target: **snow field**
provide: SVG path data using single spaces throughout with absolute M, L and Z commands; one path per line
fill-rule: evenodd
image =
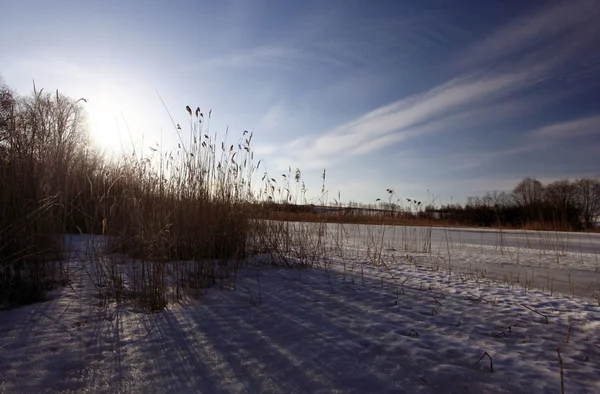
M 505 251 L 466 244 L 445 252 L 434 246 L 432 253 L 401 252 L 388 247 L 371 260 L 376 251 L 345 246 L 343 259 L 332 254 L 316 269 L 287 269 L 268 267 L 269 259 L 254 258 L 239 274 L 235 290 L 210 289 L 206 294 L 175 305 L 160 313 L 141 313 L 131 301 L 102 308 L 85 270 L 90 261 L 80 248 L 71 257 L 72 271 L 81 273 L 70 286 L 53 293 L 51 301 L 0 312 L 0 392 L 115 392 L 334 393 L 479 393 L 560 392 L 560 370 L 557 348 L 562 355 L 565 392 L 600 393 L 600 307 L 596 299 L 546 288 L 540 272 L 546 267 L 557 264 L 554 255 L 519 249 L 519 263 Z M 539 270 L 529 286 L 521 275 L 518 281 L 492 277 L 496 266 Z M 583 271 L 592 276 L 594 255 L 573 254 L 573 268 L 584 257 Z M 562 275 L 569 266 L 565 263 L 555 272 Z

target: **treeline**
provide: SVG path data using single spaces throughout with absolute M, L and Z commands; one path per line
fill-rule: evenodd
M 387 202 L 379 200 L 370 204 L 351 202 L 345 204 L 333 203 L 323 206 L 308 204 L 302 205 L 268 202 L 256 205 L 261 208 L 255 212 L 262 218 L 274 218 L 282 220 L 333 220 L 332 216 L 352 222 L 372 222 L 375 218 L 392 223 L 406 222 L 453 225 L 462 225 L 482 227 L 508 227 L 544 230 L 580 231 L 597 228 L 600 217 L 600 179 L 584 178 L 573 180 L 560 180 L 544 185 L 536 179 L 528 177 L 519 182 L 511 192 L 490 192 L 478 197 L 469 197 L 466 204 L 449 204 L 437 206 L 409 198 L 399 199 L 391 188 L 387 190 L 389 197 Z
M 427 207 L 425 213 L 434 214 L 437 218 L 467 225 L 480 226 L 508 226 L 538 229 L 575 230 L 587 230 L 597 227 L 600 216 L 600 179 L 584 178 L 573 180 L 560 180 L 544 185 L 536 179 L 528 177 L 519 182 L 511 192 L 492 192 L 480 197 L 469 197 L 465 205 L 455 204 L 443 205 L 439 208 Z

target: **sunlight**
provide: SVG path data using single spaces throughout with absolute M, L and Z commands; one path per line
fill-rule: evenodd
M 0 392 L 425 392 L 600 392 L 600 113 L 599 0 L 506 2 L 329 2 L 309 0 L 301 5 L 263 2 L 148 2 L 33 1 L 14 1 L 2 9 L 0 57 Z
M 86 96 L 87 102 L 84 108 L 87 114 L 88 125 L 93 143 L 107 153 L 118 156 L 124 155 L 129 156 L 135 151 L 139 154 L 144 156 L 150 153 L 149 147 L 162 142 L 167 149 L 172 148 L 175 140 L 173 133 L 169 129 L 162 138 L 161 129 L 166 125 L 168 130 L 171 123 L 159 100 L 151 97 L 151 90 L 141 84 L 134 84 L 129 81 L 125 87 L 110 82 L 104 86 L 95 85 L 86 90 L 90 93 Z
M 88 115 L 88 123 L 93 143 L 103 150 L 115 154 L 120 154 L 131 149 L 131 142 L 122 118 L 120 114 L 122 109 L 118 95 L 118 90 L 103 89 L 91 95 L 85 108 Z

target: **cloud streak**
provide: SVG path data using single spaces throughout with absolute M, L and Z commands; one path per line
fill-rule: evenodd
M 533 131 L 529 133 L 529 136 L 540 140 L 556 142 L 566 139 L 595 134 L 600 134 L 600 115 L 596 115 L 548 125 Z
M 482 40 L 476 43 L 465 53 L 460 54 L 457 63 L 463 67 L 479 66 L 494 61 L 502 60 L 507 56 L 519 54 L 524 51 L 538 48 L 542 45 L 552 45 L 551 40 L 558 38 L 578 36 L 580 31 L 591 25 L 597 32 L 598 5 L 595 0 L 577 0 L 573 1 L 562 1 L 546 9 L 538 9 L 535 13 L 518 17 L 514 19 Z
M 507 98 L 516 92 L 538 83 L 534 75 L 521 73 L 485 76 L 469 75 L 455 79 L 424 93 L 400 100 L 370 112 L 352 121 L 313 139 L 306 138 L 295 141 L 295 145 L 303 146 L 301 154 L 313 157 L 326 157 L 339 154 L 350 155 L 367 154 L 411 138 L 442 131 L 450 126 L 457 126 L 469 124 L 476 124 L 483 121 L 483 116 L 491 112 L 490 105 Z
M 73 41 L 70 25 L 55 23 L 65 16 L 66 5 L 49 7 L 30 30 L 19 25 L 20 17 L 9 18 L 0 29 L 22 32 L 22 38 L 0 51 L 0 63 L 9 82 L 17 80 L 17 91 L 30 91 L 32 77 L 39 86 L 55 86 L 68 93 L 89 98 L 90 121 L 103 137 L 116 126 L 111 112 L 124 112 L 132 129 L 148 141 L 161 137 L 159 130 L 171 126 L 154 92 L 158 90 L 175 114 L 190 103 L 214 109 L 210 128 L 220 134 L 229 127 L 233 134 L 246 129 L 255 131 L 256 154 L 275 172 L 290 165 L 306 170 L 327 168 L 340 183 L 354 181 L 348 194 L 369 192 L 379 184 L 384 188 L 400 184 L 435 189 L 433 182 L 446 181 L 448 188 L 461 179 L 487 179 L 491 185 L 503 170 L 516 179 L 523 172 L 547 173 L 584 172 L 600 163 L 591 150 L 600 126 L 600 78 L 600 53 L 596 49 L 600 35 L 600 8 L 596 0 L 558 0 L 505 4 L 501 2 L 381 2 L 371 5 L 344 1 L 267 4 L 251 4 L 238 0 L 226 4 L 146 7 L 141 15 L 137 6 L 111 5 L 128 19 L 135 15 L 136 24 L 119 23 L 84 2 L 70 12 L 73 20 L 85 25 L 84 37 Z M 27 6 L 15 4 L 8 13 L 27 15 Z M 39 31 L 53 31 L 40 42 Z M 176 139 L 165 136 L 165 144 L 177 144 Z M 106 23 L 116 28 L 106 33 Z M 370 185 L 360 186 L 366 177 Z
M 542 45 L 559 36 L 586 38 L 586 42 L 572 43 L 578 48 L 593 41 L 589 36 L 590 30 L 598 30 L 592 22 L 597 11 L 593 1 L 562 2 L 548 9 L 541 9 L 535 14 L 517 18 L 474 45 L 467 54 L 462 54 L 462 68 L 469 71 L 428 90 L 375 109 L 353 120 L 321 134 L 297 139 L 288 145 L 296 148 L 296 159 L 309 158 L 305 161 L 331 161 L 335 158 L 369 154 L 427 134 L 444 132 L 459 128 L 472 127 L 486 122 L 490 125 L 514 114 L 526 112 L 528 108 L 520 106 L 523 96 L 551 81 L 556 70 L 570 60 L 573 50 L 566 39 L 561 42 L 561 47 L 554 47 L 552 58 L 548 60 L 548 48 Z M 583 132 L 571 130 L 595 126 L 595 117 L 584 124 L 582 120 L 570 122 L 537 132 L 549 136 L 564 135 L 568 130 L 571 134 Z M 509 67 L 501 63 L 495 68 L 476 69 L 490 61 L 506 58 L 523 50 L 529 50 L 528 55 Z M 535 148 L 521 146 L 505 150 L 509 154 L 524 152 Z M 561 93 L 552 93 L 553 97 L 538 96 L 540 101 L 560 100 Z M 529 101 L 527 105 L 536 106 L 535 101 Z M 509 112 L 498 114 L 508 108 Z

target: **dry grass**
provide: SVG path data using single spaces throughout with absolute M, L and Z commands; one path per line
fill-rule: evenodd
M 133 258 L 132 267 L 121 267 L 118 271 L 126 290 L 114 292 L 132 294 L 151 309 L 160 309 L 167 305 L 170 293 L 176 301 L 184 296 L 189 289 L 200 289 L 216 284 L 218 278 L 232 278 L 237 265 L 228 264 L 230 260 L 239 261 L 248 254 L 247 241 L 251 230 L 249 201 L 252 196 L 252 175 L 255 170 L 251 148 L 252 134 L 244 132 L 237 144 L 227 146 L 205 127 L 204 115 L 199 108 L 193 112 L 188 108 L 190 128 L 187 135 L 183 136 L 180 126 L 175 126 L 180 138 L 179 148 L 173 152 L 162 152 L 158 146 L 154 149 L 154 158 L 145 160 L 132 159 L 114 164 L 103 181 L 111 186 L 102 198 L 109 202 L 102 230 L 110 237 L 107 251 L 111 254 L 118 252 Z M 100 269 L 104 278 L 114 270 L 114 263 Z
M 176 126 L 180 139 L 179 150 L 165 153 L 157 145 L 152 159 L 134 155 L 115 162 L 100 156 L 89 143 L 82 121 L 84 100 L 74 101 L 60 95 L 35 90 L 30 97 L 18 97 L 4 86 L 0 135 L 0 287 L 0 304 L 11 305 L 32 302 L 42 299 L 46 290 L 58 283 L 68 281 L 68 273 L 62 265 L 63 234 L 74 233 L 104 234 L 109 244 L 95 249 L 93 280 L 103 296 L 119 298 L 129 293 L 153 310 L 165 307 L 170 289 L 174 288 L 176 298 L 182 297 L 185 288 L 215 284 L 218 268 L 228 267 L 229 260 L 239 260 L 248 254 L 247 241 L 251 227 L 250 217 L 251 179 L 256 168 L 250 147 L 253 135 L 245 131 L 236 144 L 227 146 L 205 127 L 204 113 L 187 108 L 190 128 L 186 135 Z M 131 270 L 123 268 L 123 255 L 133 259 Z
M 399 231 L 400 248 L 406 251 L 431 252 L 431 227 L 458 225 L 451 221 L 435 220 L 421 211 L 421 202 L 411 201 L 411 211 L 343 209 L 338 194 L 333 212 L 317 213 L 306 205 L 306 189 L 299 169 L 283 174 L 280 182 L 264 173 L 261 184 L 254 187 L 252 181 L 261 163 L 254 164 L 251 133 L 244 131 L 233 144 L 209 130 L 210 114 L 187 107 L 186 131 L 174 122 L 179 139 L 178 149 L 164 152 L 161 146 L 154 146 L 149 156 L 138 152 L 113 162 L 98 154 L 90 143 L 83 127 L 84 100 L 73 101 L 61 95 L 34 90 L 32 96 L 20 98 L 5 88 L 1 93 L 0 152 L 0 306 L 39 301 L 49 288 L 68 282 L 70 273 L 63 261 L 63 234 L 102 234 L 107 242 L 96 247 L 88 275 L 105 301 L 134 301 L 148 309 L 159 310 L 187 295 L 200 293 L 206 288 L 216 284 L 234 289 L 238 268 L 249 261 L 304 268 L 319 266 L 328 270 L 328 256 L 341 256 L 349 245 L 343 224 L 348 223 L 402 226 L 388 231 Z M 367 237 L 368 258 L 372 264 L 382 266 L 385 233 L 384 229 Z M 320 204 L 328 199 L 323 170 Z M 396 194 L 388 188 L 389 206 Z
M 150 156 L 135 152 L 129 157 L 111 161 L 98 154 L 89 142 L 82 121 L 85 100 L 73 101 L 61 95 L 36 91 L 29 97 L 18 97 L 7 89 L 3 99 L 0 141 L 1 158 L 0 179 L 0 305 L 11 306 L 41 300 L 48 289 L 68 282 L 70 273 L 63 257 L 65 233 L 103 235 L 92 242 L 92 255 L 86 272 L 104 303 L 133 301 L 147 309 L 160 310 L 170 303 L 219 283 L 223 287 L 235 288 L 236 270 L 252 256 L 258 256 L 274 263 L 297 267 L 313 266 L 325 255 L 324 231 L 316 231 L 312 225 L 289 225 L 283 222 L 257 220 L 257 197 L 253 193 L 252 178 L 257 169 L 251 147 L 252 133 L 244 131 L 233 145 L 209 130 L 211 112 L 205 115 L 200 109 L 186 108 L 189 127 L 186 131 L 174 123 L 179 139 L 178 150 L 164 152 L 161 146 L 152 147 Z M 296 181 L 296 193 L 300 193 L 300 171 L 288 176 Z M 292 183 L 288 181 L 285 187 L 289 200 Z
M 18 99 L 0 82 L 2 101 L 0 127 L 0 306 L 32 302 L 43 298 L 44 292 L 65 280 L 61 264 L 62 236 L 66 224 L 67 204 L 65 197 L 67 186 L 68 163 L 78 161 L 80 157 L 77 150 L 85 137 L 83 133 L 77 133 L 81 118 L 77 103 L 58 94 L 54 95 L 35 90 L 31 96 L 25 99 Z
M 379 216 L 354 214 L 350 215 L 342 213 L 325 213 L 303 212 L 298 213 L 286 212 L 261 212 L 260 210 L 256 212 L 262 218 L 273 220 L 287 221 L 308 222 L 342 223 L 353 224 L 384 225 L 409 226 L 436 226 L 440 227 L 447 226 L 455 226 L 455 223 L 450 221 L 434 220 L 426 218 L 409 218 L 397 217 L 393 218 L 386 215 Z

